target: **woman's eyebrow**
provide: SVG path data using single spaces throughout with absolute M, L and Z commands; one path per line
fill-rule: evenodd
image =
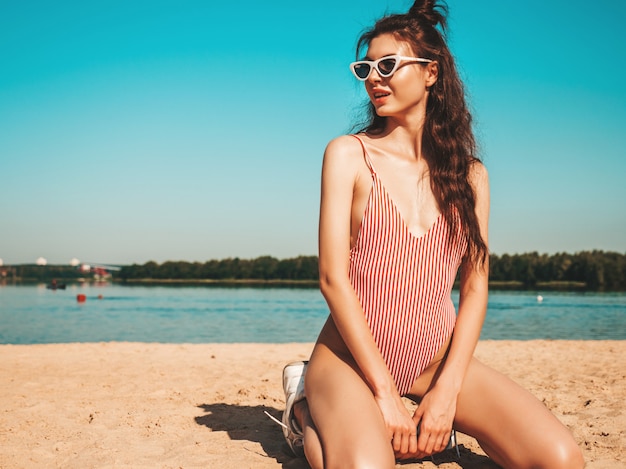
M 389 52 L 391 53 L 386 53 L 381 55 L 379 58 L 392 57 L 390 56 L 398 55 L 398 54 L 394 52 Z M 369 55 L 366 55 L 362 60 L 366 60 L 373 61 L 376 59 L 372 59 Z

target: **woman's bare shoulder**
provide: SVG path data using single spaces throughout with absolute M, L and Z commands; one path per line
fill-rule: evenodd
M 486 167 L 479 161 L 477 161 L 471 165 L 469 173 L 469 180 L 475 192 L 475 207 L 477 215 L 482 222 L 483 226 L 482 235 L 486 243 L 487 239 L 487 230 L 486 226 L 489 215 L 490 198 L 489 179 L 488 173 Z
M 324 161 L 322 165 L 322 180 L 327 182 L 334 181 L 342 186 L 349 185 L 353 185 L 362 178 L 365 174 L 369 174 L 365 160 L 362 146 L 359 140 L 350 135 L 343 135 L 330 141 L 326 147 L 324 154 Z
M 324 166 L 339 167 L 345 169 L 351 168 L 353 170 L 357 170 L 363 163 L 363 148 L 359 140 L 352 135 L 342 135 L 330 141 L 327 146 L 324 155 Z
M 475 160 L 471 165 L 469 171 L 469 183 L 473 186 L 475 190 L 483 190 L 488 188 L 489 182 L 489 177 L 488 172 L 486 166 L 479 160 Z

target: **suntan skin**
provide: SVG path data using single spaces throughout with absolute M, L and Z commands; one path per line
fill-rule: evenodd
M 473 358 L 486 310 L 488 266 L 463 264 L 457 320 L 453 335 L 413 385 L 410 395 L 421 402 L 413 416 L 407 411 L 369 329 L 361 306 L 348 278 L 349 251 L 354 243 L 372 185 L 372 180 L 359 142 L 349 135 L 330 142 L 324 155 L 319 234 L 320 285 L 331 312 L 314 348 L 306 375 L 306 400 L 295 405 L 294 412 L 303 429 L 306 456 L 312 468 L 392 468 L 396 459 L 422 457 L 443 450 L 448 442 L 452 426 L 476 438 L 490 457 L 505 468 L 578 468 L 584 466 L 582 456 L 570 433 L 537 399 L 507 378 Z M 362 137 L 374 166 L 412 233 L 420 237 L 432 226 L 440 212 L 431 190 L 427 164 L 420 145 L 429 87 L 437 80 L 438 64 L 405 63 L 390 78 L 381 78 L 375 69 L 364 85 L 379 115 L 388 117 L 386 130 L 380 135 Z M 487 241 L 489 203 L 488 173 L 481 164 L 474 164 L 470 179 L 476 193 L 476 210 L 483 238 Z M 367 58 L 374 59 L 393 54 L 415 56 L 408 44 L 389 35 L 380 35 L 370 42 Z M 420 436 L 416 438 L 417 422 L 421 424 Z M 384 91 L 387 96 L 378 99 L 378 91 Z

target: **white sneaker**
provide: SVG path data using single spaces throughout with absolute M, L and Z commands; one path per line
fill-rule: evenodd
M 298 402 L 305 399 L 304 390 L 304 383 L 305 371 L 309 361 L 300 361 L 290 363 L 284 367 L 282 376 L 283 380 L 283 387 L 285 394 L 286 407 L 282 417 L 282 423 L 268 413 L 265 412 L 271 419 L 281 425 L 287 443 L 294 454 L 298 457 L 304 457 L 303 438 L 303 433 L 293 414 L 293 406 Z
M 286 407 L 282 417 L 283 429 L 283 433 L 288 444 L 296 456 L 304 456 L 303 439 L 303 434 L 301 429 L 293 415 L 293 406 L 298 402 L 305 399 L 304 388 L 304 382 L 306 369 L 308 362 L 301 361 L 289 363 L 283 370 L 283 388 L 285 393 Z

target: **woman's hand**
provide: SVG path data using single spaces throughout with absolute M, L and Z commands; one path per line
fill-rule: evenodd
M 413 419 L 408 411 L 399 395 L 384 398 L 378 397 L 375 398 L 383 417 L 396 458 L 403 458 L 407 455 L 414 454 L 417 450 L 417 427 Z
M 419 425 L 419 432 L 417 446 L 417 458 L 419 458 L 443 451 L 449 443 L 451 432 L 456 410 L 457 395 L 453 391 L 437 385 L 427 392 L 413 415 L 413 420 L 415 424 Z

